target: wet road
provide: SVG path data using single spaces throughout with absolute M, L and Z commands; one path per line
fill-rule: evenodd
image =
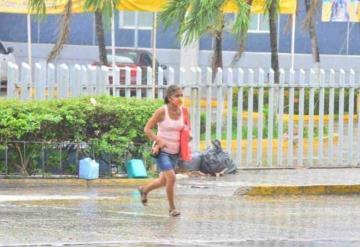
M 212 187 L 188 186 L 177 186 L 177 205 L 183 214 L 178 218 L 170 218 L 167 213 L 168 209 L 163 189 L 150 195 L 148 207 L 143 207 L 139 202 L 139 195 L 134 188 L 101 187 L 95 188 L 71 187 L 14 189 L 8 188 L 0 191 L 0 245 L 27 245 L 118 246 L 325 246 L 360 246 L 360 196 L 276 197 L 236 197 L 232 194 L 236 188 L 229 186 Z

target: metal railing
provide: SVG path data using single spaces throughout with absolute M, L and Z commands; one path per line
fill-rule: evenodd
M 360 107 L 359 87 L 360 88 L 359 72 L 352 70 L 306 71 L 280 70 L 280 83 L 275 83 L 273 70 L 231 69 L 223 71 L 219 68 L 213 81 L 213 71 L 209 68 L 192 68 L 189 72 L 181 68 L 177 72 L 171 67 L 164 71 L 160 66 L 156 72 L 156 82 L 152 81 L 152 70 L 137 68 L 117 68 L 113 71 L 105 66 L 100 67 L 79 65 L 70 66 L 63 64 L 56 66 L 52 64 L 35 64 L 33 81 L 30 77 L 30 66 L 24 63 L 20 66 L 10 63 L 8 67 L 7 98 L 30 99 L 44 100 L 54 98 L 66 98 L 87 95 L 107 95 L 142 98 L 163 97 L 167 84 L 177 84 L 184 88 L 186 103 L 190 108 L 193 137 L 192 145 L 194 150 L 202 150 L 208 146 L 214 138 L 222 140 L 223 148 L 233 156 L 239 168 L 339 167 L 360 165 L 360 127 L 359 115 Z

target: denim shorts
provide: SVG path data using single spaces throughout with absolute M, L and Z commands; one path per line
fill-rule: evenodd
M 179 155 L 177 154 L 170 154 L 163 151 L 160 151 L 160 152 L 156 159 L 156 163 L 160 171 L 166 171 L 174 169 L 177 163 Z

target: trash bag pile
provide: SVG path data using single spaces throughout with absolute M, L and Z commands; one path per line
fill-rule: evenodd
M 179 163 L 179 167 L 184 170 L 192 172 L 196 171 L 200 171 L 201 173 L 210 175 L 214 176 L 226 174 L 232 174 L 236 172 L 236 166 L 234 162 L 231 158 L 228 153 L 224 152 L 222 148 L 219 140 L 212 141 L 212 146 L 208 147 L 203 153 L 197 152 L 193 153 L 191 161 L 182 161 Z

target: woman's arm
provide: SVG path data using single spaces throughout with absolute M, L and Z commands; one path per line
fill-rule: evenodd
M 147 122 L 144 128 L 144 132 L 149 139 L 156 142 L 159 147 L 162 148 L 166 146 L 165 142 L 154 133 L 153 130 L 159 122 L 163 120 L 164 116 L 165 113 L 163 108 L 158 108 L 160 109 L 157 109 Z

